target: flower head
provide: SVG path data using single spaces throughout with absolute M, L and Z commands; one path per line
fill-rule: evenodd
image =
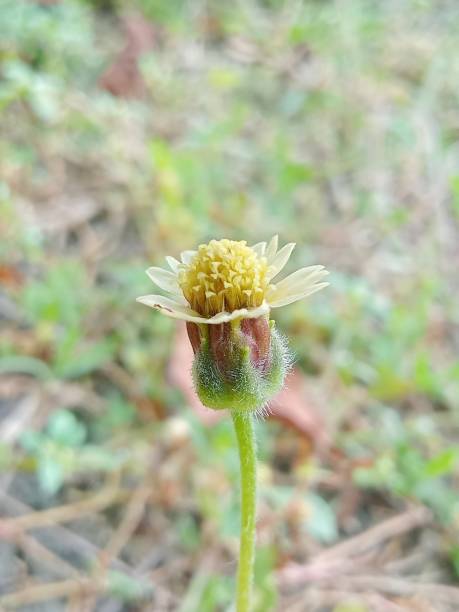
M 240 411 L 259 410 L 282 386 L 291 361 L 285 339 L 278 333 L 268 316 L 270 309 L 288 304 L 313 293 L 328 285 L 323 280 L 328 273 L 321 265 L 302 268 L 279 281 L 274 281 L 287 262 L 295 245 L 291 243 L 278 250 L 278 239 L 276 235 L 267 245 L 264 241 L 251 247 L 244 241 L 214 240 L 199 246 L 197 251 L 182 252 L 180 262 L 172 257 L 166 259 L 172 271 L 154 267 L 147 269 L 148 276 L 171 296 L 151 295 L 139 297 L 138 301 L 159 310 L 168 316 L 185 320 L 189 337 L 194 353 L 193 376 L 197 393 L 204 404 L 215 409 L 230 408 Z
M 209 243 L 200 245 L 196 254 L 187 266 L 179 269 L 178 278 L 178 283 L 186 299 L 194 310 L 206 316 L 211 317 L 224 311 L 233 312 L 242 308 L 255 308 L 262 305 L 265 293 L 269 285 L 268 274 L 268 267 L 266 258 L 258 256 L 256 252 L 243 241 L 238 242 L 224 239 L 219 241 L 213 240 Z
M 328 273 L 323 266 L 318 265 L 302 268 L 279 281 L 274 280 L 285 266 L 296 244 L 290 243 L 278 250 L 278 237 L 274 236 L 268 245 L 264 241 L 251 247 L 244 241 L 214 240 L 199 246 L 197 251 L 183 251 L 180 262 L 172 257 L 165 257 L 171 270 L 154 267 L 148 268 L 147 273 L 153 282 L 171 296 L 151 295 L 139 297 L 137 301 L 159 310 L 168 316 L 200 324 L 219 324 L 236 319 L 256 318 L 268 314 L 270 309 L 286 305 L 303 298 L 327 286 L 323 279 Z

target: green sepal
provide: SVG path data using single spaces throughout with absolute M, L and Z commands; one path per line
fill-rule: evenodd
M 200 348 L 196 353 L 192 371 L 196 392 L 199 398 L 204 405 L 215 410 L 228 409 L 244 412 L 261 410 L 271 398 L 281 390 L 291 361 L 285 338 L 279 334 L 275 327 L 274 321 L 270 321 L 271 340 L 270 345 L 270 365 L 266 372 L 259 371 L 251 362 L 249 345 L 239 344 L 233 341 L 228 351 L 228 363 L 226 367 L 226 375 L 223 375 L 215 360 L 210 347 L 208 334 L 203 337 Z

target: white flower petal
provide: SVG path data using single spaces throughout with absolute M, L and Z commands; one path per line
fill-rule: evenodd
M 265 254 L 266 247 L 267 243 L 265 242 L 259 242 L 251 247 L 256 253 L 259 257 L 263 257 Z
M 277 253 L 269 265 L 270 268 L 268 278 L 269 280 L 275 277 L 284 267 L 289 259 L 292 252 L 295 247 L 295 243 L 289 243 L 281 248 Z
M 317 265 L 299 269 L 274 285 L 275 286 L 266 293 L 267 301 L 278 300 L 289 295 L 296 295 L 304 293 L 310 286 L 315 284 L 321 279 L 328 275 L 328 271 L 321 265 Z
M 307 291 L 294 295 L 291 294 L 283 297 L 276 300 L 270 300 L 269 303 L 270 307 L 275 308 L 287 305 L 294 302 L 304 298 L 328 286 L 330 283 L 319 283 L 310 286 Z
M 275 235 L 270 241 L 265 254 L 266 257 L 269 265 L 274 258 L 277 252 L 278 244 L 278 235 Z
M 265 301 L 261 306 L 254 308 L 244 308 L 240 309 L 230 312 L 222 312 L 217 314 L 210 318 L 206 319 L 202 321 L 208 324 L 217 324 L 233 320 L 237 318 L 257 318 L 266 314 L 269 312 L 269 306 Z
M 171 272 L 158 267 L 150 267 L 146 272 L 152 281 L 159 287 L 164 290 L 177 296 L 182 296 L 182 292 L 178 284 L 177 280 L 177 276 Z
M 160 311 L 167 316 L 187 321 L 198 322 L 205 322 L 207 319 L 202 318 L 199 314 L 190 308 L 185 301 L 181 302 L 159 295 L 147 295 L 136 298 L 137 301 Z
M 180 263 L 178 260 L 171 256 L 166 256 L 165 258 L 172 271 L 175 273 L 177 273 L 179 269 Z
M 193 250 L 186 250 L 181 253 L 180 256 L 182 263 L 186 264 L 188 265 L 197 253 L 197 251 Z
M 174 318 L 197 323 L 208 324 L 218 324 L 230 321 L 239 317 L 246 318 L 256 318 L 269 312 L 269 306 L 266 302 L 257 308 L 241 309 L 230 312 L 222 312 L 210 318 L 203 317 L 189 307 L 186 303 L 181 303 L 161 295 L 148 295 L 137 298 L 137 301 L 160 311 L 167 316 Z

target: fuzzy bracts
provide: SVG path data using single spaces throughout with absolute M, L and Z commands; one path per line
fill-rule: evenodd
M 227 326 L 219 336 L 209 333 L 209 326 L 202 326 L 199 347 L 194 341 L 195 357 L 193 368 L 193 378 L 197 394 L 204 405 L 215 410 L 229 409 L 239 412 L 256 412 L 261 414 L 267 403 L 282 387 L 291 363 L 291 359 L 286 340 L 276 329 L 273 321 L 268 322 L 265 318 L 259 318 L 244 322 L 245 331 L 241 331 L 242 325 L 227 323 L 221 324 Z M 264 327 L 264 333 L 259 334 L 259 327 Z

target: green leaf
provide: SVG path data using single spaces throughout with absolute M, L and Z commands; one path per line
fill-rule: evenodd
M 305 526 L 310 535 L 317 540 L 324 543 L 330 543 L 337 539 L 338 535 L 338 531 L 336 517 L 333 509 L 329 503 L 317 494 L 311 493 L 307 497 L 309 505 L 310 513 Z
M 459 175 L 456 175 L 450 178 L 450 184 L 452 200 L 452 205 L 453 211 L 457 219 L 459 219 Z
M 28 374 L 42 380 L 48 380 L 52 378 L 52 372 L 46 363 L 37 358 L 19 355 L 8 355 L 0 358 L 0 374 L 15 373 L 19 373 Z
M 425 464 L 424 472 L 427 477 L 438 477 L 452 472 L 457 462 L 459 455 L 459 450 L 455 448 L 450 448 L 443 451 L 434 457 Z
M 72 412 L 67 410 L 60 410 L 52 415 L 48 424 L 48 434 L 53 440 L 61 444 L 72 447 L 77 447 L 82 445 L 86 437 L 86 429 L 83 424 L 81 424 Z
M 30 430 L 25 432 L 21 435 L 20 440 L 21 444 L 25 451 L 32 453 L 37 453 L 45 440 L 45 436 L 41 432 Z
M 138 579 L 116 571 L 111 571 L 108 575 L 108 588 L 111 594 L 123 601 L 136 601 L 147 597 L 153 593 L 153 585 L 145 580 Z
M 110 449 L 95 445 L 85 445 L 78 453 L 76 460 L 77 465 L 74 467 L 80 471 L 93 470 L 111 471 L 119 468 L 126 460 L 129 454 L 127 448 L 124 452 L 120 451 L 115 453 Z
M 99 368 L 104 364 L 111 360 L 114 354 L 115 350 L 114 342 L 109 338 L 89 345 L 74 347 L 72 351 L 66 351 L 65 355 L 61 354 L 55 365 L 56 371 L 59 376 L 65 378 L 77 378 L 86 375 Z
M 450 557 L 453 568 L 456 576 L 459 578 L 459 545 L 453 545 L 450 551 Z
M 53 496 L 60 488 L 64 480 L 64 471 L 62 466 L 52 458 L 44 455 L 38 458 L 37 476 L 40 485 L 43 491 Z
M 119 395 L 114 395 L 109 401 L 106 410 L 97 422 L 97 433 L 101 435 L 108 432 L 121 429 L 132 424 L 135 420 L 137 413 L 136 408 L 130 403 L 125 400 Z

